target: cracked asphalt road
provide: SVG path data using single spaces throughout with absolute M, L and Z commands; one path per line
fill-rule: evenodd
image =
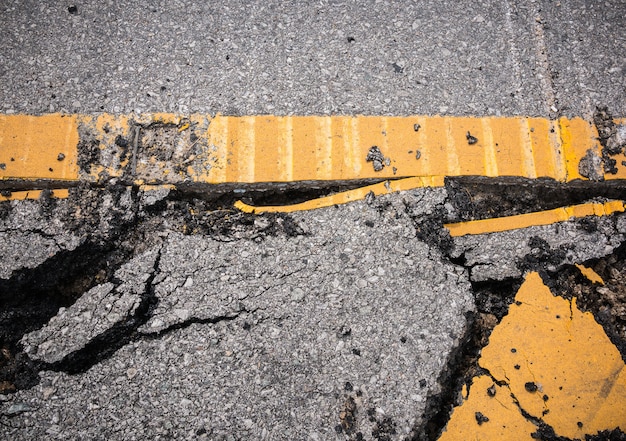
M 413 190 L 308 212 L 252 216 L 179 192 L 160 192 L 154 196 L 118 189 L 115 197 L 100 197 L 102 189 L 72 188 L 69 199 L 10 202 L 2 220 L 1 238 L 43 233 L 46 224 L 73 238 L 73 249 L 56 247 L 42 264 L 48 269 L 38 273 L 8 252 L 2 257 L 4 301 L 17 300 L 2 316 L 5 343 L 16 315 L 24 320 L 23 337 L 8 349 L 21 351 L 2 373 L 22 390 L 2 397 L 6 433 L 13 439 L 72 438 L 206 438 L 325 439 L 342 436 L 352 440 L 372 433 L 375 439 L 424 439 L 438 412 L 456 401 L 449 397 L 467 374 L 454 373 L 459 355 L 477 330 L 476 323 L 490 322 L 488 317 L 506 310 L 506 300 L 480 286 L 486 280 L 515 279 L 530 268 L 555 273 L 577 261 L 610 256 L 623 240 L 624 214 L 599 218 L 594 228 L 579 220 L 488 235 L 451 238 L 442 233 L 442 223 L 460 216 L 452 202 L 459 186 Z M 58 280 L 47 280 L 45 274 L 54 269 L 62 276 L 87 255 L 95 257 L 93 273 L 75 273 L 65 286 L 79 285 L 69 301 L 65 290 L 55 291 Z M 42 318 L 23 307 L 47 299 L 64 305 Z M 75 212 L 87 199 L 95 202 L 76 223 Z M 41 255 L 39 241 L 29 242 L 34 256 Z
M 260 434 L 270 439 L 307 438 L 325 439 L 338 434 L 370 433 L 385 421 L 390 436 L 406 437 L 422 425 L 428 397 L 442 392 L 438 379 L 452 349 L 457 346 L 467 330 L 467 316 L 475 310 L 466 269 L 449 263 L 441 264 L 441 251 L 416 239 L 413 216 L 429 213 L 445 199 L 445 189 L 412 192 L 291 216 L 260 216 L 224 237 L 201 234 L 183 235 L 160 217 L 161 227 L 144 231 L 152 236 L 143 251 L 122 264 L 107 282 L 95 285 L 69 306 L 60 310 L 46 325 L 25 335 L 21 342 L 30 358 L 39 363 L 42 377 L 35 386 L 11 399 L 27 403 L 40 417 L 30 420 L 31 411 L 10 420 L 12 438 L 59 436 L 72 425 L 75 436 L 121 438 L 163 436 L 181 438 L 199 435 L 253 437 Z M 102 421 L 133 413 L 128 425 L 102 426 Z M 155 399 L 161 407 L 159 414 L 177 415 L 153 426 Z M 77 403 L 89 403 L 75 408 L 76 413 L 65 412 L 69 392 Z M 345 403 L 354 401 L 354 409 L 346 416 Z M 67 375 L 79 366 L 80 375 Z
M 0 439 L 199 439 L 424 440 L 438 438 L 466 385 L 479 369 L 477 359 L 493 328 L 504 318 L 527 271 L 550 275 L 560 297 L 572 286 L 625 359 L 624 213 L 494 234 L 450 238 L 442 224 L 625 197 L 621 185 L 563 189 L 542 182 L 474 183 L 448 179 L 445 188 L 415 190 L 324 209 L 287 215 L 248 215 L 231 208 L 236 195 L 124 187 L 111 182 L 102 187 L 77 186 L 67 199 L 54 199 L 45 191 L 39 200 L 0 202 Z M 449 3 L 373 1 L 358 4 L 330 1 L 296 5 L 273 1 L 196 3 L 187 1 L 135 2 L 132 6 L 88 0 L 71 5 L 52 2 L 4 1 L 0 7 L 0 110 L 3 114 L 171 112 L 240 115 L 519 115 L 551 118 L 580 116 L 590 121 L 604 105 L 617 117 L 626 116 L 625 5 L 621 0 L 593 3 L 580 0 L 486 0 Z M 596 268 L 610 287 L 583 285 L 576 263 Z M 249 197 L 291 202 L 280 191 Z M 550 441 L 550 428 L 542 425 L 537 436 Z

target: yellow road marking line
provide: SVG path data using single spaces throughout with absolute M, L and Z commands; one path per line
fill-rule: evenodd
M 582 178 L 577 172 L 577 163 L 590 147 L 597 148 L 596 136 L 589 123 L 580 119 L 562 119 L 556 123 L 543 119 L 517 117 L 485 118 L 425 116 L 391 117 L 359 116 L 299 116 L 277 117 L 272 115 L 235 117 L 192 115 L 187 119 L 175 114 L 117 115 L 104 114 L 97 116 L 74 116 L 52 115 L 37 117 L 25 115 L 2 116 L 0 122 L 0 141 L 3 153 L 9 151 L 9 146 L 26 152 L 36 148 L 47 154 L 58 144 L 72 151 L 67 153 L 78 157 L 79 125 L 89 130 L 95 141 L 109 157 L 100 157 L 92 167 L 111 176 L 121 176 L 128 153 L 114 146 L 118 135 L 132 143 L 132 124 L 141 123 L 142 143 L 138 160 L 143 164 L 161 164 L 162 175 L 149 179 L 167 181 L 166 172 L 184 179 L 212 184 L 229 182 L 238 183 L 320 180 L 384 179 L 417 176 L 546 176 L 560 181 Z M 215 152 L 211 166 L 217 170 L 198 176 L 199 163 L 191 164 L 191 172 L 168 170 L 172 164 L 151 153 L 150 142 L 171 142 L 175 144 L 195 129 L 195 151 L 202 149 Z M 50 158 L 42 157 L 39 165 L 30 157 L 21 162 L 33 167 L 31 174 L 15 168 L 13 173 L 3 172 L 0 177 L 47 178 Z M 365 159 L 371 146 L 378 146 L 385 158 L 385 166 L 377 171 Z M 162 139 L 150 123 L 175 126 L 174 136 Z M 198 131 L 193 125 L 205 118 L 209 124 L 208 131 Z M 60 133 L 50 125 L 58 125 L 70 133 Z M 192 151 L 183 151 L 186 160 L 193 156 Z M 56 176 L 76 180 L 75 174 Z M 8 138 L 12 135 L 17 139 L 12 144 Z M 33 139 L 39 126 L 39 139 Z M 46 133 L 45 141 L 41 139 L 41 132 Z M 74 123 L 62 125 L 63 120 Z M 412 129 L 418 123 L 419 130 Z
M 279 206 L 253 206 L 240 201 L 235 202 L 235 207 L 244 212 L 260 214 L 270 212 L 281 212 L 285 213 L 308 210 L 317 209 L 364 199 L 370 192 L 376 196 L 400 191 L 426 187 L 444 186 L 444 177 L 429 177 L 427 178 L 417 177 L 382 182 L 311 200 L 296 204 Z
M 0 201 L 36 199 L 40 198 L 42 190 L 28 190 L 24 191 L 18 191 L 10 192 L 10 195 L 5 196 L 0 193 Z M 56 198 L 60 199 L 67 198 L 69 194 L 68 189 L 55 189 L 51 191 L 50 196 Z
M 78 156 L 77 152 L 78 136 L 78 117 L 71 115 L 55 115 L 35 116 L 26 115 L 16 116 L 0 115 L 0 179 L 16 178 L 27 179 L 48 179 L 74 181 L 78 179 Z
M 531 440 L 536 427 L 526 422 L 519 408 L 550 425 L 557 435 L 573 439 L 584 439 L 585 435 L 626 426 L 626 368 L 619 352 L 589 312 L 581 312 L 576 306 L 575 297 L 570 301 L 553 295 L 537 273 L 530 273 L 516 295 L 515 302 L 509 308 L 509 312 L 491 333 L 488 344 L 482 351 L 479 365 L 487 370 L 493 378 L 486 376 L 476 377 L 470 389 L 468 399 L 454 410 L 440 441 L 467 439 L 492 439 Z M 496 381 L 504 385 L 497 386 Z
M 139 183 L 174 185 L 187 182 L 210 184 L 237 184 L 320 181 L 379 180 L 439 176 L 488 176 L 547 177 L 562 182 L 585 178 L 579 175 L 578 164 L 590 149 L 598 156 L 600 149 L 594 125 L 579 118 L 552 120 L 521 117 L 468 117 L 416 116 L 396 117 L 374 116 L 216 116 L 193 114 L 188 116 L 160 113 L 136 115 L 0 115 L 0 180 L 12 179 L 31 180 L 43 179 L 82 180 L 89 182 L 105 182 L 112 177 L 123 177 Z M 365 160 L 372 146 L 377 146 L 383 155 L 382 168 Z M 618 175 L 606 174 L 605 179 L 626 179 L 626 168 L 618 163 Z M 60 152 L 65 156 L 62 164 L 55 161 Z M 78 170 L 79 159 L 88 167 Z
M 523 120 L 519 120 L 519 130 L 522 147 L 522 165 L 521 163 L 522 174 L 530 178 L 537 178 L 537 171 L 534 158 L 534 152 L 530 128 L 530 119 L 525 119 Z
M 455 223 L 443 224 L 449 231 L 452 237 L 498 232 L 543 225 L 549 225 L 558 222 L 566 221 L 572 218 L 582 217 L 594 215 L 597 216 L 605 216 L 617 212 L 624 212 L 626 208 L 623 201 L 611 201 L 603 203 L 587 203 L 538 212 L 529 213 L 511 216 Z
M 498 162 L 496 158 L 496 147 L 494 144 L 492 129 L 488 119 L 482 117 L 481 122 L 481 126 L 484 138 L 484 150 L 485 176 L 492 177 L 498 177 Z M 512 161 L 505 160 L 504 163 L 508 163 Z

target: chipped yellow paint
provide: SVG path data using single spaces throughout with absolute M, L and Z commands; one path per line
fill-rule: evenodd
M 479 365 L 488 371 L 495 381 L 506 386 L 514 400 L 524 412 L 552 427 L 557 435 L 569 438 L 583 439 L 600 431 L 626 427 L 626 367 L 619 352 L 589 312 L 581 312 L 576 306 L 576 299 L 568 300 L 553 295 L 537 273 L 529 273 L 519 290 L 508 314 L 490 335 L 489 343 L 482 351 Z M 452 429 L 463 425 L 469 438 L 477 426 L 476 422 L 472 425 L 467 411 L 462 410 L 476 396 L 471 389 L 469 400 L 454 411 L 448 426 Z M 491 418 L 482 425 L 490 425 L 492 416 L 481 410 L 493 405 L 492 397 L 478 391 L 479 397 L 471 402 L 471 407 Z M 470 439 L 459 435 L 458 439 Z
M 0 115 L 0 180 L 15 178 L 32 180 L 37 179 L 74 181 L 78 179 L 77 151 L 78 137 L 78 118 L 73 115 L 50 114 L 43 116 L 19 115 Z
M 492 378 L 486 375 L 482 375 L 474 378 L 462 405 L 456 409 L 438 441 L 491 441 L 513 441 L 532 440 L 531 434 L 536 431 L 537 427 L 523 416 L 511 396 L 511 392 L 507 386 L 500 386 L 494 382 Z
M 29 190 L 25 191 L 21 191 L 11 192 L 11 194 L 6 196 L 0 195 L 0 201 L 17 200 L 31 200 L 38 199 L 41 195 L 42 190 Z M 62 199 L 67 198 L 69 194 L 69 189 L 56 189 L 51 192 L 50 196 L 55 198 Z
M 298 211 L 317 209 L 364 199 L 370 193 L 376 196 L 389 193 L 418 188 L 440 186 L 444 184 L 444 177 L 433 177 L 425 178 L 415 177 L 383 182 L 362 187 L 311 200 L 296 204 L 279 206 L 264 206 L 258 207 L 246 204 L 240 200 L 235 202 L 235 207 L 244 212 L 257 214 L 269 212 L 281 212 L 286 213 Z
M 129 159 L 129 154 L 122 155 L 115 141 L 119 136 L 125 139 L 130 139 L 130 130 L 129 117 L 126 115 L 115 115 L 105 113 L 95 116 L 82 115 L 78 117 L 82 131 L 93 133 L 92 139 L 84 140 L 88 145 L 99 153 L 98 160 L 89 164 L 89 171 L 85 174 L 81 169 L 80 178 L 87 181 L 96 181 L 103 173 L 111 177 L 118 177 L 122 175 L 124 168 L 128 163 Z
M 626 179 L 626 167 L 622 162 L 625 158 L 620 155 L 620 156 L 613 158 L 617 160 L 617 173 L 615 174 L 605 173 L 605 180 L 611 180 Z M 619 125 L 626 126 L 626 118 L 615 118 L 614 120 L 615 124 Z M 595 133 L 595 126 L 594 131 Z
M 617 212 L 624 212 L 626 208 L 623 201 L 611 201 L 603 203 L 587 203 L 538 212 L 529 213 L 504 217 L 470 221 L 457 223 L 443 224 L 449 231 L 451 236 L 454 237 L 506 231 L 534 226 L 549 225 L 558 222 L 562 222 L 575 218 L 595 215 L 596 216 L 605 216 Z
M 506 176 L 532 178 L 547 177 L 563 182 L 584 178 L 578 173 L 578 163 L 588 150 L 601 154 L 594 124 L 579 118 L 553 120 L 520 117 L 378 116 L 227 116 L 219 115 L 154 113 L 137 115 L 92 115 L 0 116 L 0 163 L 5 165 L 0 172 L 0 179 L 42 179 L 81 180 L 100 183 L 116 177 L 152 184 L 178 184 L 182 183 L 223 184 L 282 183 L 287 182 L 373 180 L 380 181 L 413 177 L 429 178 L 445 176 Z M 371 146 L 378 146 L 384 157 L 384 167 L 377 171 L 366 158 Z M 85 170 L 77 171 L 78 155 L 90 150 L 84 161 L 92 161 Z M 60 153 L 60 145 L 67 160 L 56 168 L 49 165 Z M 626 179 L 626 168 L 618 164 L 618 175 L 607 175 L 606 179 Z
M 575 264 L 575 265 L 579 270 L 583 276 L 584 276 L 590 281 L 593 283 L 597 283 L 604 286 L 604 282 L 600 275 L 596 273 L 593 269 L 580 264 Z

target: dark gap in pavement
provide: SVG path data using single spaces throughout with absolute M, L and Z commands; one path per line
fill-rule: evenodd
M 296 204 L 355 189 L 382 181 L 380 180 L 368 180 L 342 181 L 331 181 L 327 182 L 321 181 L 299 182 L 293 183 L 273 182 L 250 184 L 196 184 L 180 183 L 172 199 L 184 200 L 191 199 L 200 199 L 212 203 L 216 206 L 232 208 L 234 202 L 240 200 L 245 203 L 254 206 L 282 206 Z
M 167 208 L 160 212 L 160 216 L 174 215 L 181 224 L 180 228 L 183 233 L 188 235 L 201 234 L 210 236 L 215 240 L 227 242 L 238 239 L 242 235 L 251 239 L 282 234 L 292 237 L 306 234 L 302 227 L 296 222 L 290 214 L 284 213 L 266 213 L 258 215 L 241 212 L 232 206 L 232 195 L 226 195 L 218 200 L 207 201 L 196 194 L 178 194 L 169 198 Z
M 229 206 L 236 198 L 232 193 L 216 200 L 197 199 L 195 195 L 175 191 L 150 206 L 139 206 L 135 187 L 133 194 L 133 205 L 126 209 L 134 212 L 130 221 L 115 215 L 118 208 L 116 204 L 110 221 L 113 233 L 101 236 L 98 231 L 99 213 L 82 218 L 97 234 L 89 233 L 88 240 L 72 251 L 61 251 L 35 268 L 25 268 L 15 272 L 10 279 L 0 279 L 0 394 L 33 387 L 39 382 L 38 372 L 45 369 L 66 372 L 72 374 L 84 372 L 92 366 L 109 357 L 130 341 L 146 337 L 137 330 L 150 316 L 156 305 L 156 297 L 151 283 L 155 274 L 150 277 L 140 304 L 134 314 L 93 339 L 85 346 L 55 364 L 31 360 L 24 352 L 20 341 L 23 335 L 41 328 L 63 307 L 68 307 L 94 286 L 107 282 L 120 283 L 114 279 L 114 272 L 131 257 L 154 242 L 153 233 L 159 231 L 165 218 L 172 218 L 172 227 L 187 233 L 209 235 L 218 240 L 228 240 L 229 236 L 243 236 L 260 240 L 267 236 L 282 234 L 293 236 L 306 234 L 290 215 L 281 213 L 269 213 L 261 215 L 243 213 Z M 197 323 L 216 323 L 223 320 L 234 320 L 238 316 L 196 321 L 192 320 L 163 331 L 168 332 Z M 73 202 L 80 206 L 91 201 L 78 191 Z
M 71 374 L 83 373 L 93 366 L 107 359 L 129 342 L 138 338 L 137 329 L 149 319 L 152 312 L 159 302 L 154 290 L 153 280 L 157 276 L 161 255 L 159 250 L 150 276 L 147 280 L 141 298 L 141 302 L 133 314 L 128 316 L 124 321 L 117 323 L 107 330 L 95 337 L 82 348 L 68 355 L 62 360 L 52 364 L 42 363 L 41 369 L 56 371 L 61 371 Z
M 576 181 L 565 184 L 544 178 L 535 179 L 513 178 L 461 177 L 463 178 L 446 178 L 446 189 L 448 193 L 448 202 L 453 206 L 456 217 L 447 222 L 458 222 L 509 216 L 546 210 L 583 203 L 595 198 L 601 198 L 626 200 L 626 188 L 622 181 L 606 181 L 602 182 Z
M 0 358 L 0 393 L 31 387 L 38 382 L 38 364 L 30 360 L 23 350 L 20 340 L 24 334 L 39 329 L 55 315 L 61 307 L 67 307 L 74 303 L 81 295 L 92 287 L 111 277 L 115 268 L 126 258 L 126 254 L 122 249 L 109 245 L 103 245 L 87 242 L 72 251 L 61 251 L 34 269 L 23 269 L 14 273 L 10 279 L 0 279 L 0 344 L 2 351 Z
M 481 351 L 488 343 L 490 333 L 508 312 L 508 307 L 513 301 L 515 294 L 522 283 L 522 279 L 510 279 L 503 281 L 495 281 L 472 283 L 472 289 L 476 302 L 476 311 L 467 315 L 467 329 L 456 348 L 451 353 L 446 364 L 438 379 L 441 389 L 440 393 L 428 397 L 422 424 L 414 427 L 408 441 L 433 441 L 438 439 L 448 422 L 454 407 L 460 404 L 459 399 L 463 386 L 471 383 L 473 377 L 487 372 L 477 364 Z
M 236 320 L 242 315 L 253 311 L 249 311 L 241 309 L 231 314 L 202 319 L 200 318 L 193 318 L 177 323 L 157 332 L 142 332 L 137 334 L 134 340 L 150 340 L 159 339 L 168 334 L 177 330 L 186 328 L 192 325 L 197 324 L 205 325 L 208 324 L 216 324 L 222 322 L 228 322 Z

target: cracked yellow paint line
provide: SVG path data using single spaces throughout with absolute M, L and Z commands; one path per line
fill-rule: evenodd
M 564 182 L 585 178 L 580 175 L 579 161 L 591 152 L 599 158 L 600 146 L 594 123 L 578 118 L 552 120 L 522 117 L 385 116 L 282 116 L 266 115 L 232 116 L 196 114 L 184 115 L 166 113 L 115 115 L 105 113 L 97 115 L 0 115 L 0 181 L 5 189 L 18 180 L 33 181 L 32 189 L 41 188 L 41 181 L 48 181 L 49 186 L 77 180 L 101 185 L 116 177 L 126 184 L 199 184 L 204 185 L 342 182 L 358 180 L 382 181 L 417 177 L 441 186 L 440 177 L 469 176 L 538 178 L 545 177 Z M 604 179 L 626 179 L 626 168 L 618 163 L 618 174 L 605 174 Z
M 552 427 L 558 436 L 581 439 L 601 431 L 626 428 L 626 368 L 619 352 L 590 313 L 579 311 L 574 297 L 571 301 L 553 295 L 537 273 L 529 273 L 519 290 L 508 314 L 493 331 L 479 361 L 480 366 L 489 373 L 488 380 L 478 378 L 470 389 L 468 400 L 455 410 L 440 440 L 464 439 L 532 439 L 528 428 L 516 433 L 514 438 L 509 435 L 495 436 L 487 431 L 492 423 L 509 426 L 519 423 L 519 415 L 524 416 L 522 410 L 531 417 Z M 494 394 L 484 390 L 489 381 L 504 385 Z M 506 409 L 499 414 L 493 400 L 502 396 L 502 404 Z M 490 419 L 480 424 L 476 411 Z M 508 412 L 512 404 L 519 409 L 519 414 Z
M 564 207 L 543 211 L 503 217 L 455 223 L 443 224 L 449 231 L 452 237 L 498 232 L 543 225 L 548 225 L 569 220 L 575 218 L 590 216 L 606 216 L 618 212 L 624 212 L 626 208 L 623 201 L 610 201 L 603 203 L 587 203 Z
M 287 213 L 299 211 L 316 209 L 363 199 L 369 194 L 376 196 L 400 191 L 426 187 L 440 186 L 444 185 L 444 177 L 432 177 L 426 178 L 416 177 L 396 180 L 390 180 L 327 196 L 311 200 L 296 204 L 277 206 L 252 206 L 240 201 L 235 202 L 235 207 L 244 212 L 259 214 L 269 212 L 278 212 Z

